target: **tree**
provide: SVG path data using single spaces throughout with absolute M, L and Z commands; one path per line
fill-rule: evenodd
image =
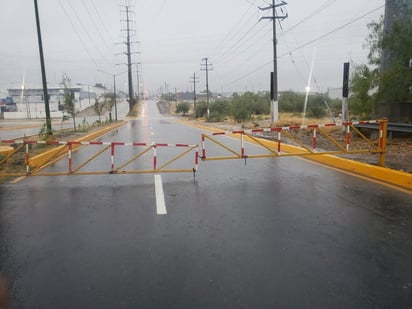
M 390 32 L 384 32 L 384 20 L 382 16 L 379 20 L 368 24 L 368 29 L 371 31 L 366 40 L 367 46 L 369 47 L 368 60 L 368 64 L 356 65 L 352 75 L 350 85 L 352 94 L 349 99 L 351 111 L 363 118 L 371 115 L 380 104 L 403 103 L 412 101 L 412 69 L 410 66 L 410 61 L 412 57 L 412 22 L 405 18 L 401 18 L 395 19 Z
M 363 64 L 364 65 L 355 65 L 353 71 L 350 84 L 351 92 L 352 93 L 349 99 L 349 104 L 351 108 L 351 112 L 354 114 L 359 115 L 361 119 L 365 119 L 370 118 L 375 108 L 376 100 L 376 94 L 370 94 L 372 89 L 374 88 L 376 78 L 374 73 L 367 65 Z
M 104 104 L 99 102 L 98 98 L 95 98 L 94 109 L 95 113 L 98 115 L 99 119 L 99 124 L 101 124 L 101 115 L 103 114 Z
M 64 95 L 63 99 L 64 103 L 64 110 L 72 117 L 73 121 L 73 126 L 74 132 L 76 129 L 76 121 L 75 117 L 77 112 L 75 106 L 74 97 L 74 93 L 71 92 L 70 88 L 71 79 L 65 74 L 63 75 Z
M 178 113 L 182 112 L 183 116 L 185 116 L 187 112 L 188 112 L 190 107 L 188 103 L 186 102 L 182 102 L 178 104 L 177 103 L 176 109 L 176 113 Z
M 407 102 L 412 100 L 411 85 L 412 87 L 412 70 L 411 66 L 412 52 L 412 22 L 398 19 L 394 22 L 391 33 L 384 36 L 382 40 L 382 48 L 388 50 L 390 57 L 390 67 L 381 72 L 381 76 L 379 86 L 378 98 L 380 102 L 392 103 L 397 102 Z
M 109 120 L 112 121 L 112 111 L 113 107 L 115 104 L 115 99 L 116 97 L 114 93 L 112 92 L 108 92 L 110 93 L 106 93 L 103 95 L 104 99 L 104 105 L 109 111 Z

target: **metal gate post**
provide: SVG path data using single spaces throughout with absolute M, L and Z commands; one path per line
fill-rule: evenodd
M 381 151 L 379 157 L 379 166 L 385 166 L 386 152 L 387 134 L 387 130 L 388 120 L 385 118 L 379 120 L 379 147 Z
M 68 153 L 68 159 L 69 173 L 72 173 L 72 144 L 70 141 L 68 144 L 69 148 Z
M 114 157 L 115 147 L 115 143 L 112 142 L 111 145 L 111 171 L 113 174 L 115 170 L 114 167 Z
M 26 143 L 26 150 L 25 148 L 26 152 L 25 156 L 26 170 L 26 174 L 29 174 L 30 172 L 30 167 L 29 160 L 30 162 L 29 155 L 29 145 L 30 144 Z

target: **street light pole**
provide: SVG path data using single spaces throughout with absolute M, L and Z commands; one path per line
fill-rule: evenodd
M 118 119 L 117 106 L 117 102 L 116 85 L 116 76 L 117 76 L 125 73 L 129 71 L 125 71 L 117 74 L 112 74 L 105 71 L 99 69 L 98 72 L 100 72 L 109 75 L 113 77 L 113 82 L 114 100 L 115 114 L 115 118 L 116 122 Z
M 118 120 L 117 111 L 117 103 L 116 88 L 116 76 L 117 75 L 113 74 L 114 90 L 114 98 L 115 114 L 115 118 L 116 122 Z

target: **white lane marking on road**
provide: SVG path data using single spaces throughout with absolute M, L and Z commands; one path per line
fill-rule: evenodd
M 163 215 L 167 214 L 166 206 L 165 201 L 163 186 L 162 182 L 161 175 L 154 175 L 155 187 L 156 198 L 156 202 L 157 214 L 159 215 Z

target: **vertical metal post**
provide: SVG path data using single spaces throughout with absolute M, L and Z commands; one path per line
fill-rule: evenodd
M 68 161 L 69 169 L 69 173 L 72 173 L 72 144 L 73 143 L 69 142 L 68 147 L 69 147 L 68 152 Z
M 205 58 L 206 68 L 206 90 L 207 94 L 206 92 L 207 102 L 207 119 L 209 120 L 210 111 L 209 108 L 209 92 L 208 75 L 208 58 Z
M 343 81 L 342 96 L 343 97 L 342 102 L 342 123 L 348 122 L 348 106 L 349 86 L 349 62 L 345 62 L 347 63 L 344 63 L 343 77 Z M 344 133 L 344 127 L 342 127 L 342 133 Z
M 42 77 L 43 89 L 43 93 L 45 105 L 46 121 L 46 127 L 47 135 L 52 135 L 51 119 L 50 115 L 49 102 L 49 98 L 47 88 L 47 83 L 46 76 L 44 59 L 42 43 L 40 24 L 37 0 L 34 0 L 35 12 L 36 18 L 37 30 L 39 49 L 41 68 Z
M 277 121 L 278 119 L 278 87 L 277 66 L 277 45 L 276 24 L 276 13 L 275 0 L 272 0 L 272 5 L 273 23 L 272 21 L 273 27 L 273 63 L 274 67 L 273 76 L 272 88 L 273 94 L 273 98 L 271 102 L 271 114 L 272 122 Z
M 117 75 L 113 74 L 114 88 L 114 97 L 115 113 L 115 118 L 116 122 L 118 120 L 117 109 L 117 102 L 116 87 L 116 76 Z
M 379 156 L 379 166 L 385 166 L 386 152 L 387 134 L 387 130 L 388 120 L 384 118 L 379 121 L 379 147 L 381 151 L 380 155 Z
M 111 146 L 111 171 L 113 174 L 114 170 L 114 159 L 115 149 L 115 145 L 112 141 Z
M 29 174 L 30 170 L 29 157 L 29 145 L 30 144 L 26 143 L 26 148 L 25 146 L 26 150 L 25 148 L 26 152 L 25 157 L 26 170 L 26 174 Z
M 194 102 L 194 118 L 196 118 L 196 74 L 195 71 L 193 76 L 194 92 L 194 98 L 193 96 Z

